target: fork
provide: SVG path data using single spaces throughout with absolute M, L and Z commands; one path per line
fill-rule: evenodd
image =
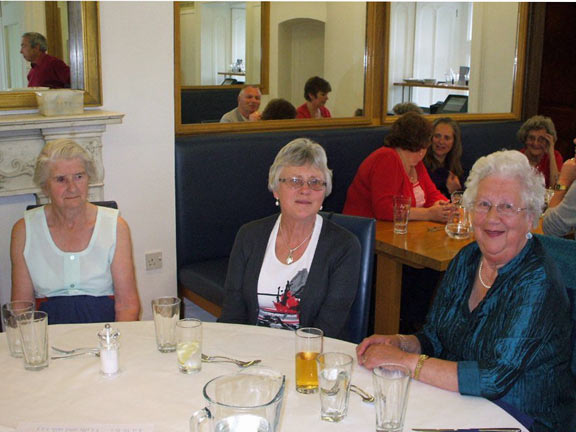
M 245 368 L 257 364 L 261 362 L 261 360 L 257 360 L 243 361 L 223 356 L 209 356 L 202 353 L 202 362 L 230 362 L 235 364 L 240 367 Z
M 82 356 L 85 355 L 93 355 L 96 357 L 100 357 L 100 353 L 99 351 L 89 350 L 91 351 L 86 351 L 74 352 L 70 354 L 66 354 L 55 356 L 50 356 L 51 360 L 64 359 Z
M 83 353 L 88 353 L 95 352 L 99 351 L 99 348 L 95 348 L 95 347 L 91 348 L 89 347 L 83 348 L 79 348 L 68 350 L 62 349 L 54 346 L 50 347 L 55 351 L 59 353 L 69 355 Z

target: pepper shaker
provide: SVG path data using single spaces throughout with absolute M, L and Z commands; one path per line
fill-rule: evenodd
M 112 376 L 118 373 L 119 369 L 119 348 L 120 344 L 119 339 L 120 334 L 118 330 L 111 328 L 110 324 L 106 324 L 104 328 L 98 334 L 99 340 L 101 367 L 101 373 L 106 376 Z

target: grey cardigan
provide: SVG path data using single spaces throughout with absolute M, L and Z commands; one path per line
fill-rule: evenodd
M 324 218 L 322 228 L 315 253 L 300 304 L 300 327 L 316 327 L 322 329 L 326 336 L 340 338 L 345 337 L 349 311 L 355 298 L 359 279 L 361 248 L 358 239 L 345 229 Z M 259 310 L 257 291 L 258 280 L 268 241 L 278 215 L 274 215 L 269 217 L 248 223 L 241 227 L 236 237 L 229 263 L 225 287 L 224 307 L 219 322 L 247 324 L 256 324 Z

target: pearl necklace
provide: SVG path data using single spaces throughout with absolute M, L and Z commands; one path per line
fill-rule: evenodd
M 482 270 L 483 262 L 481 259 L 481 262 L 479 266 L 478 277 L 479 275 L 479 280 L 482 286 L 487 289 L 490 289 L 492 285 L 488 285 L 483 281 L 482 276 Z
M 286 245 L 289 249 L 289 253 L 287 258 L 286 259 L 285 263 L 288 265 L 292 264 L 294 261 L 293 257 L 293 253 L 298 249 L 312 236 L 314 230 L 314 226 L 312 230 L 310 233 L 299 245 L 294 248 L 290 248 L 289 244 L 288 243 L 284 237 L 283 238 Z M 278 231 L 281 232 L 281 226 Z

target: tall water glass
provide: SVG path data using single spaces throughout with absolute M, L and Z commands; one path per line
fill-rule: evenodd
M 202 321 L 192 318 L 187 318 L 178 321 L 176 325 L 177 351 L 177 361 L 180 372 L 187 374 L 191 374 L 201 370 L 202 336 Z
M 23 354 L 24 364 L 25 369 L 35 371 L 43 369 L 47 367 L 49 363 L 48 322 L 48 313 L 41 311 L 25 312 L 16 316 L 17 323 L 21 338 Z
M 25 312 L 29 312 L 34 310 L 34 303 L 30 301 L 15 301 L 3 304 L 1 310 L 2 324 L 7 337 L 10 354 L 14 357 L 19 358 L 23 356 L 20 335 L 17 324 L 16 317 L 17 315 Z
M 318 371 L 318 379 L 320 392 L 321 412 L 321 419 L 326 421 L 335 422 L 339 422 L 347 415 L 349 396 L 349 391 L 353 365 L 353 359 L 350 355 L 342 353 L 330 352 L 321 354 L 317 357 Z
M 301 328 L 296 331 L 296 354 L 295 358 L 296 380 L 296 390 L 301 393 L 316 393 L 318 390 L 318 380 L 316 359 L 323 349 L 323 330 L 316 328 Z
M 179 319 L 181 300 L 177 297 L 160 297 L 152 300 L 152 305 L 155 327 L 157 347 L 159 351 L 164 353 L 176 351 L 176 324 Z
M 375 395 L 376 427 L 376 432 L 402 432 L 403 428 L 410 377 L 410 370 L 404 366 L 395 364 L 383 364 L 373 369 L 373 382 Z
M 394 232 L 396 234 L 406 234 L 409 216 L 411 205 L 411 198 L 403 196 L 393 196 L 393 210 Z

